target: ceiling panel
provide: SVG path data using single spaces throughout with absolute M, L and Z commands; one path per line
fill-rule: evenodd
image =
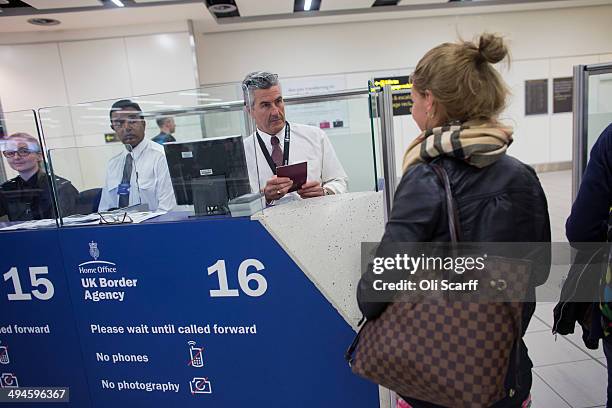
M 7 0 L 1 0 L 0 3 L 0 8 L 7 9 L 7 10 L 13 8 L 29 7 L 29 5 L 19 0 L 10 0 L 10 2 Z
M 255 16 L 279 14 L 293 13 L 294 0 L 267 0 L 263 1 L 259 0 L 235 0 L 241 17 Z
M 320 11 L 341 10 L 348 9 L 354 9 L 367 8 L 371 7 L 375 0 L 322 0 L 321 4 Z
M 97 6 L 102 6 L 102 3 L 98 0 L 21 0 L 24 2 L 39 10 L 54 9 L 73 8 L 77 8 Z

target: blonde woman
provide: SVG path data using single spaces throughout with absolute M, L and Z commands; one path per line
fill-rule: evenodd
M 505 107 L 508 91 L 507 87 L 493 65 L 507 58 L 508 51 L 501 36 L 484 34 L 475 42 L 445 43 L 430 50 L 418 63 L 412 77 L 413 118 L 422 132 L 407 149 L 403 162 L 404 173 L 396 192 L 392 211 L 381 243 L 402 242 L 445 242 L 451 240 L 447 220 L 444 188 L 430 165 L 433 161 L 446 170 L 457 207 L 463 242 L 550 242 L 550 227 L 546 199 L 539 181 L 533 169 L 506 153 L 513 140 L 513 129 L 498 122 L 498 117 Z M 511 352 L 510 361 L 519 363 L 498 368 L 506 373 L 505 398 L 490 406 L 496 408 L 517 408 L 530 406 L 531 371 L 532 365 L 522 338 L 535 308 L 535 303 L 524 303 L 520 346 L 515 346 Z M 375 320 L 389 304 L 372 301 L 372 274 L 362 276 L 357 293 L 360 308 L 367 320 Z M 404 396 L 400 406 L 416 408 L 441 408 L 433 403 Z M 547 271 L 536 278 L 535 285 L 540 284 L 547 278 Z M 525 134 L 520 137 L 537 137 Z

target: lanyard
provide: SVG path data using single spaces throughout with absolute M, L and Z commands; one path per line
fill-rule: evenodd
M 276 175 L 276 165 L 273 160 L 264 142 L 256 129 L 256 133 L 258 140 L 259 145 L 274 175 Z M 290 126 L 288 122 L 286 122 L 285 131 L 284 141 L 283 156 L 283 165 L 288 165 L 289 160 L 290 138 Z

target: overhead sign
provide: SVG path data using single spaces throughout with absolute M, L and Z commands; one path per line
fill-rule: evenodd
M 406 92 L 394 94 L 392 95 L 393 111 L 394 116 L 411 115 L 412 100 L 410 90 L 412 89 L 412 85 L 410 81 L 410 76 L 406 75 L 407 76 L 402 76 L 382 78 L 374 78 L 374 87 L 382 87 L 390 84 L 392 91 L 406 91 Z

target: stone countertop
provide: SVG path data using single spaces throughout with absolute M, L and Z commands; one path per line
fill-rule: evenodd
M 253 220 L 259 220 L 306 275 L 352 327 L 356 328 L 361 315 L 356 302 L 356 286 L 360 276 L 361 242 L 380 242 L 384 229 L 383 197 L 381 192 L 358 192 L 292 201 L 268 208 L 253 216 Z

